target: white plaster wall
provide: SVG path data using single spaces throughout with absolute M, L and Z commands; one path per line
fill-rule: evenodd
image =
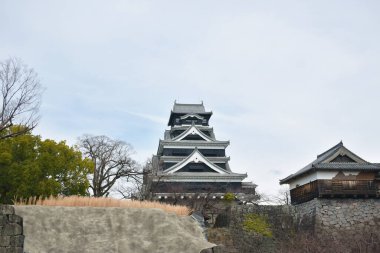
M 300 186 L 311 182 L 317 180 L 317 173 L 315 172 L 312 173 L 305 176 L 302 176 L 296 179 L 290 183 L 289 184 L 289 188 L 292 189 L 296 188 L 297 185 Z
M 321 180 L 327 179 L 327 180 L 331 179 L 336 176 L 339 171 L 317 171 L 302 177 L 298 178 L 290 183 L 289 185 L 290 189 L 294 189 L 297 185 L 299 186 L 312 182 L 312 181 L 320 179 Z M 351 174 L 352 175 L 358 175 L 359 173 L 359 171 L 343 171 L 344 175 L 346 176 Z
M 317 179 L 331 179 L 337 175 L 338 171 L 317 171 Z
M 345 176 L 351 175 L 355 175 L 355 176 L 359 174 L 361 172 L 357 171 L 350 171 L 348 172 L 343 172 Z

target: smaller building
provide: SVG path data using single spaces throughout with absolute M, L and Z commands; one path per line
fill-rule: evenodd
M 312 162 L 297 172 L 281 180 L 279 184 L 289 184 L 290 189 L 291 203 L 296 204 L 302 203 L 317 198 L 379 198 L 380 194 L 380 163 L 371 163 L 366 161 L 349 150 L 341 142 L 321 154 Z

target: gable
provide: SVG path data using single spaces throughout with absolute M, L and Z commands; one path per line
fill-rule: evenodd
M 350 157 L 346 155 L 339 155 L 334 158 L 334 159 L 329 162 L 332 163 L 356 163 L 356 161 Z
M 213 141 L 211 137 L 208 136 L 201 131 L 193 125 L 193 126 L 190 127 L 185 131 L 179 135 L 174 138 L 173 137 L 173 141 L 190 140 L 196 140 L 209 141 L 209 142 Z
M 181 140 L 192 140 L 205 141 L 205 138 L 202 138 L 200 135 L 196 134 L 190 134 L 186 136 Z
M 198 163 L 192 162 L 190 163 L 189 163 L 177 171 L 175 172 L 207 172 L 216 173 L 218 172 L 208 166 L 204 163 Z
M 185 119 L 189 119 L 193 120 L 197 119 L 202 120 L 205 118 L 197 114 L 187 114 L 185 115 L 180 117 L 180 119 L 184 120 Z
M 171 167 L 166 170 L 166 173 L 171 174 L 176 172 L 180 170 L 189 164 L 193 163 L 197 163 L 204 164 L 211 169 L 216 172 L 222 174 L 228 174 L 229 172 L 211 162 L 205 157 L 200 153 L 198 149 L 195 149 L 192 154 L 187 157 L 187 158 Z
M 333 153 L 321 161 L 319 162 L 322 163 L 352 163 L 367 164 L 367 162 L 349 150 L 343 146 L 342 146 Z

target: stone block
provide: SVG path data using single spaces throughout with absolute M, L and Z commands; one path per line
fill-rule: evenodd
M 24 253 L 23 248 L 21 247 L 10 247 L 8 248 L 4 248 L 5 250 L 3 251 L 2 252 L 0 247 L 0 253 Z
M 0 235 L 0 247 L 3 247 L 10 246 L 11 242 L 11 240 L 10 236 L 6 236 Z
M 0 226 L 4 226 L 7 222 L 8 224 L 8 220 L 6 215 L 0 215 Z
M 22 235 L 16 235 L 18 236 L 13 236 L 10 238 L 10 242 L 11 246 L 22 247 L 23 247 L 24 243 L 24 238 L 26 238 Z
M 13 253 L 24 253 L 23 247 L 16 247 L 15 246 L 14 251 Z
M 14 223 L 9 223 L 11 224 L 6 224 L 3 228 L 3 234 L 6 235 L 22 235 L 23 231 L 23 227 L 21 225 Z
M 213 251 L 211 252 L 216 253 L 226 253 L 226 247 L 225 249 L 224 245 L 218 245 L 212 248 Z
M 14 214 L 15 212 L 14 207 L 10 205 L 0 205 L 0 214 L 7 214 L 5 215 Z
M 8 218 L 9 222 L 14 223 L 16 223 L 22 225 L 23 220 L 22 217 L 21 217 L 17 215 L 13 214 L 14 215 L 8 215 Z
M 204 249 L 199 253 L 213 253 L 213 249 L 211 248 L 207 248 L 209 249 Z M 0 251 L 0 253 L 1 253 L 1 252 Z

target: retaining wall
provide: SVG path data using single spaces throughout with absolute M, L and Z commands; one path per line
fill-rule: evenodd
M 13 206 L 7 205 L 0 205 L 0 253 L 23 253 L 24 238 L 23 231 L 23 221 L 21 216 L 15 215 L 15 211 Z
M 352 231 L 354 233 L 360 230 L 380 230 L 380 199 L 315 199 L 311 201 L 294 206 L 296 213 L 300 218 L 305 217 L 311 217 L 314 222 L 314 230 L 318 232 L 324 231 L 336 236 L 342 231 L 348 232 Z
M 306 242 L 315 243 L 321 243 L 325 240 L 331 240 L 329 245 L 338 246 L 333 243 L 338 241 L 342 242 L 347 249 L 353 249 L 349 242 L 357 242 L 363 239 L 363 234 L 370 235 L 373 233 L 378 237 L 380 230 L 380 199 L 315 199 L 295 206 L 270 206 L 250 205 L 232 206 L 228 213 L 222 214 L 216 219 L 215 225 L 219 228 L 215 229 L 210 228 L 209 235 L 214 235 L 209 239 L 214 239 L 216 243 L 224 243 L 215 239 L 222 237 L 226 234 L 230 236 L 232 240 L 232 245 L 225 245 L 229 248 L 241 253 L 248 252 L 284 252 L 279 250 L 279 247 L 283 246 L 284 242 L 291 241 L 296 244 L 299 237 Z M 268 227 L 271 231 L 272 235 L 268 236 L 252 231 L 247 231 L 243 225 L 249 214 L 253 214 L 258 217 L 267 221 Z M 370 244 L 370 248 L 377 245 L 377 242 Z M 303 238 L 302 235 L 310 235 L 310 238 Z M 365 252 L 379 252 L 369 250 Z M 225 227 L 225 230 L 220 230 L 221 227 Z M 302 246 L 306 247 L 307 243 Z
M 294 231 L 293 208 L 290 206 L 268 206 L 252 205 L 246 206 L 240 205 L 242 206 L 235 206 L 231 208 L 231 218 L 229 226 L 230 233 L 232 237 L 235 248 L 241 253 L 262 252 L 275 252 L 276 246 L 276 241 L 283 239 Z M 242 227 L 249 214 L 255 214 L 259 219 L 264 220 L 268 224 L 267 228 L 271 230 L 272 236 L 264 236 L 259 233 L 251 233 L 254 231 L 248 231 Z

